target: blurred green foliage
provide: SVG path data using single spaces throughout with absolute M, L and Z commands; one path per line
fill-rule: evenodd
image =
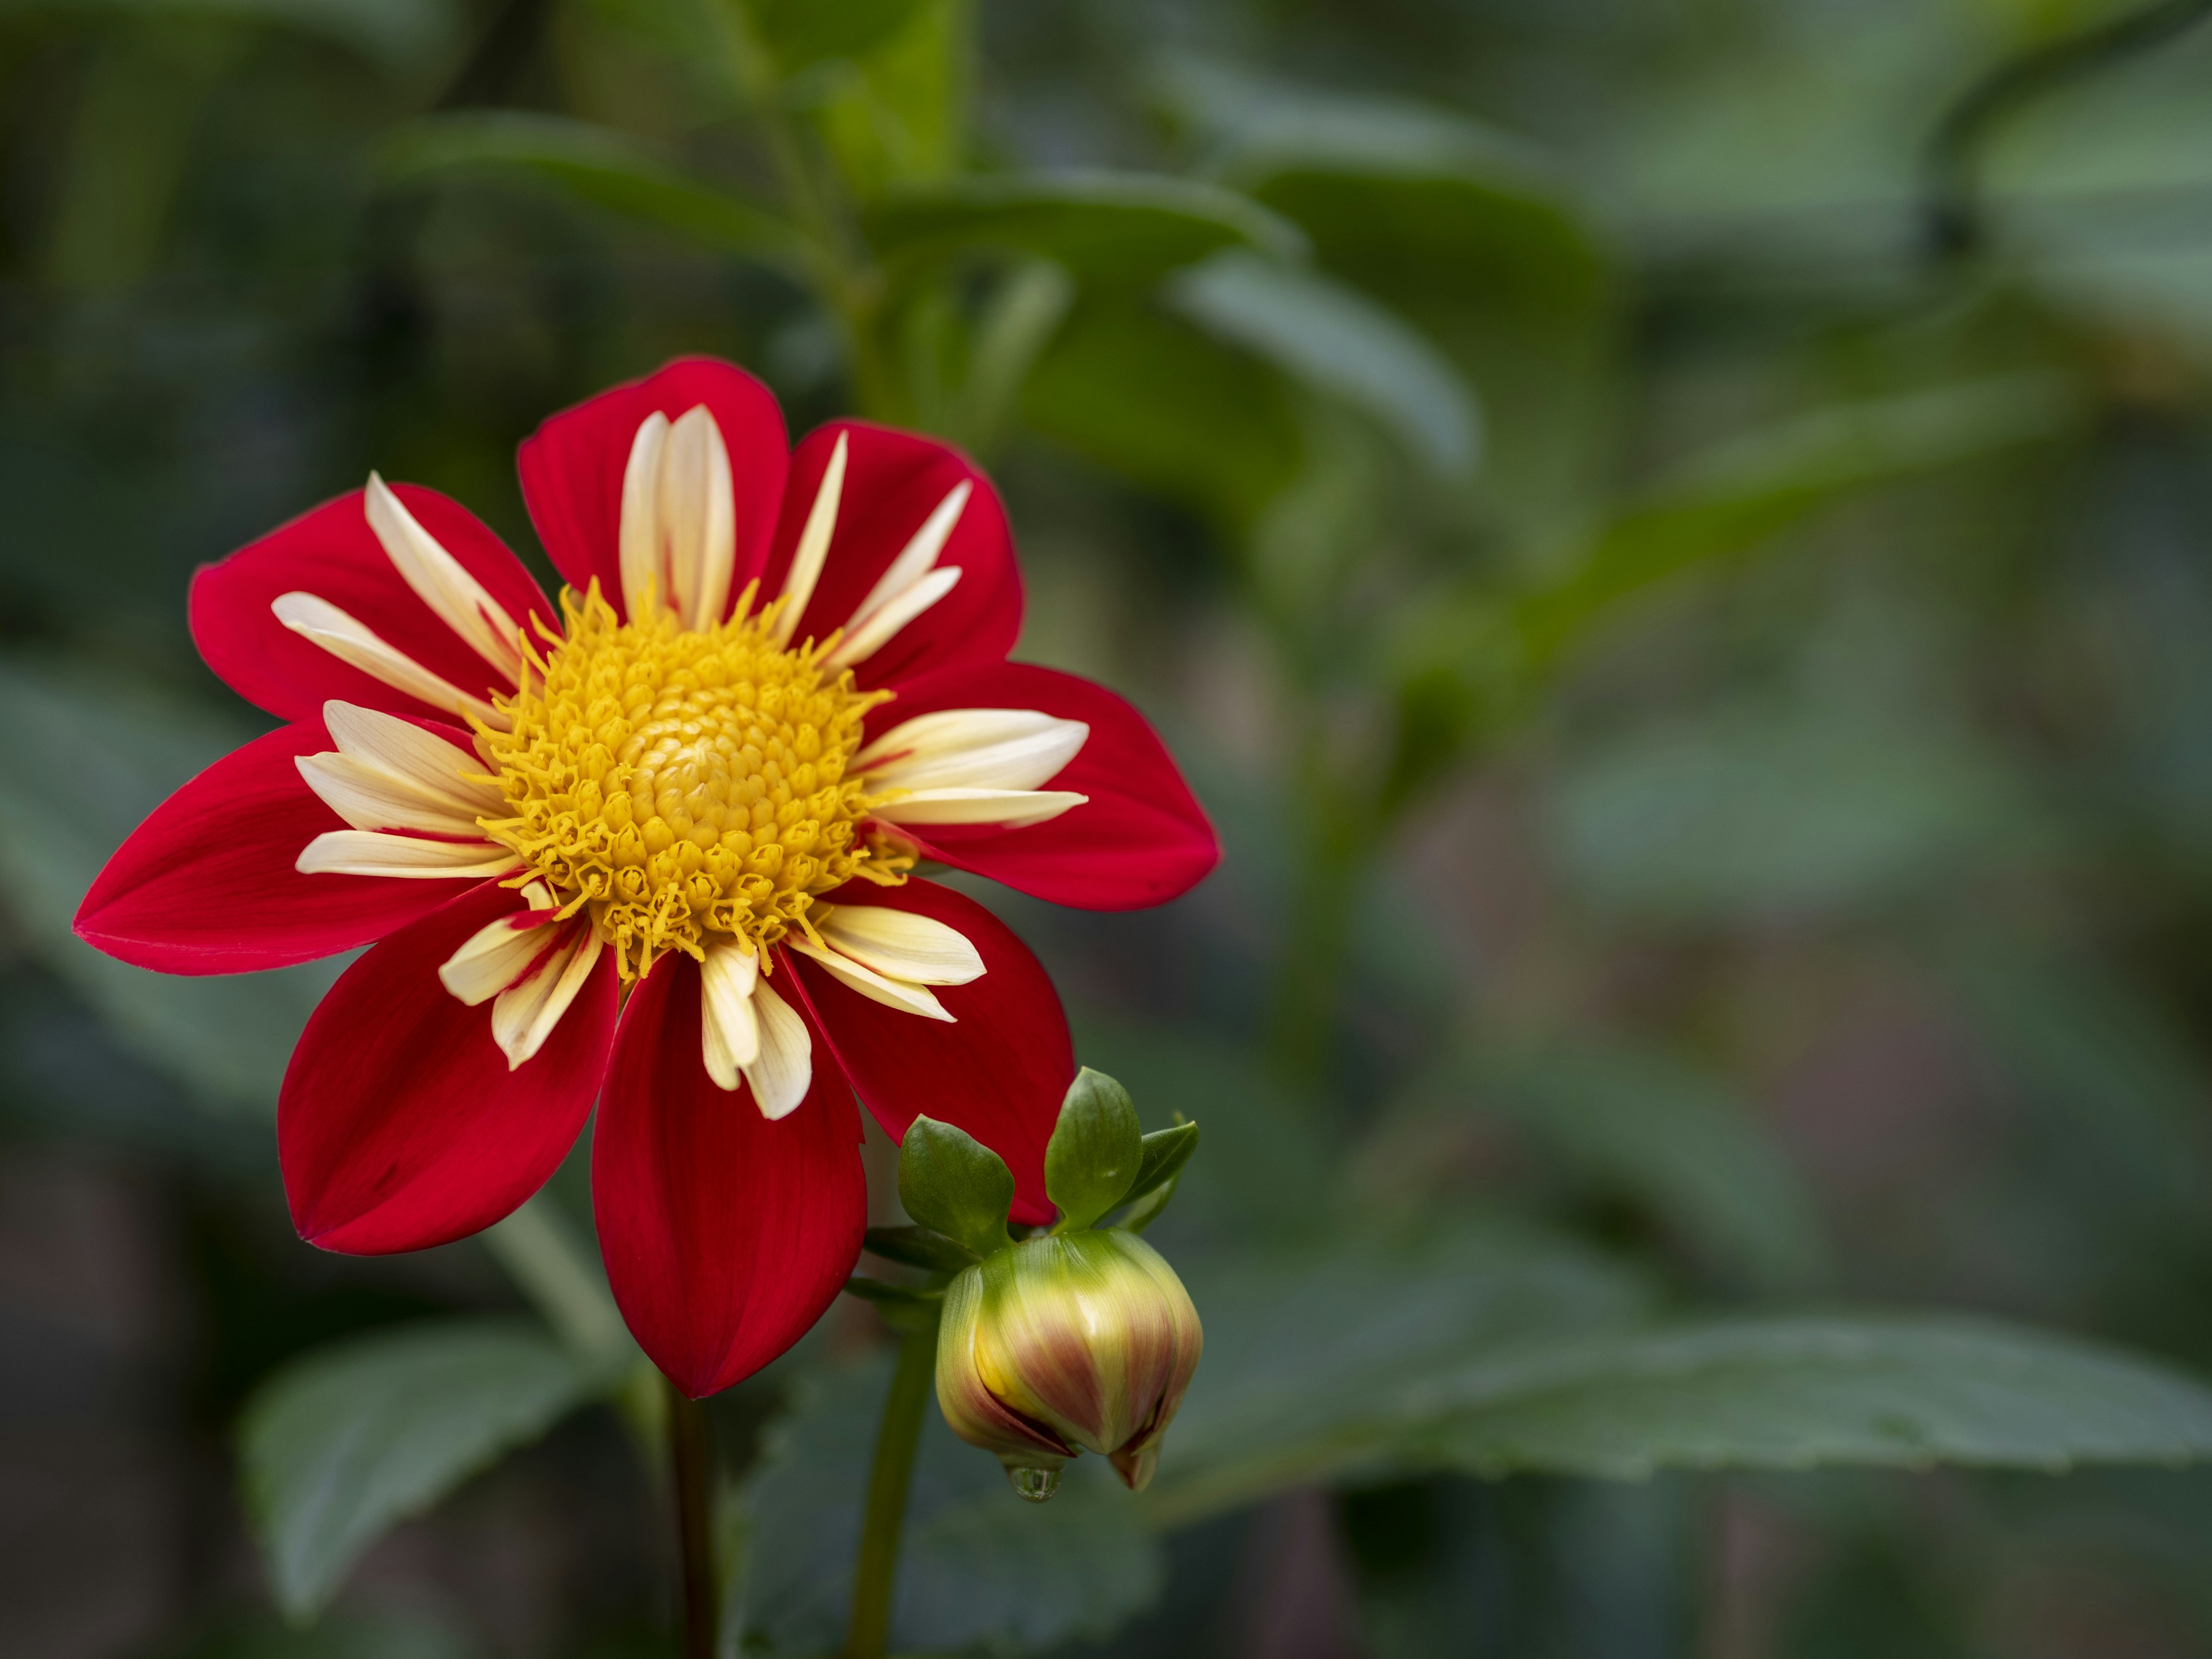
M 8 0 L 0 5 L 0 1110 L 26 1237 L 58 1169 L 110 1172 L 177 1307 L 156 1332 L 120 1399 L 67 1382 L 83 1341 L 33 1293 L 8 1304 L 7 1446 L 78 1420 L 190 1449 L 178 1534 L 260 1537 L 273 1599 L 310 1629 L 272 1622 L 243 1548 L 135 1542 L 176 1568 L 127 1638 L 179 1656 L 666 1652 L 653 1396 L 590 1256 L 580 1167 L 482 1243 L 383 1264 L 316 1257 L 284 1224 L 269 1105 L 326 967 L 245 981 L 156 980 L 85 951 L 66 922 L 104 855 L 166 791 L 256 727 L 193 659 L 182 618 L 189 570 L 376 469 L 459 495 L 537 564 L 510 451 L 543 414 L 683 350 L 732 356 L 775 386 L 796 429 L 848 410 L 938 432 L 985 458 L 1009 494 L 1033 595 L 1021 654 L 1104 677 L 1154 714 L 1224 831 L 1222 873 L 1163 914 L 1094 918 L 991 895 L 1054 969 L 1087 1061 L 1127 1083 L 1147 1127 L 1198 1119 L 1205 1139 L 1156 1231 L 1206 1320 L 1208 1352 L 1152 1492 L 1133 1501 L 1083 1464 L 1042 1511 L 935 1424 L 924 1447 L 896 1618 L 902 1643 L 927 1652 L 1267 1652 L 1577 1654 L 1923 1653 L 2212 1653 L 2212 1486 L 2193 1473 L 1760 1474 L 1820 1465 L 2179 1463 L 2212 1451 L 2203 1308 L 2212 1290 L 2205 1017 L 2212 1012 L 2212 243 L 2203 229 L 2212 24 L 2096 63 L 1972 135 L 1972 236 L 1931 240 L 1929 137 L 1985 76 L 2123 15 L 2125 0 L 1214 4 L 1087 0 Z M 836 1643 L 883 1358 L 867 1310 L 846 1308 L 790 1358 L 719 1401 L 732 1643 L 792 1655 Z M 113 1560 L 11 1588 L 58 1628 L 112 1595 Z M 520 1596 L 460 1562 L 561 1561 Z M 29 1477 L 0 1492 L 15 1536 L 47 1526 Z

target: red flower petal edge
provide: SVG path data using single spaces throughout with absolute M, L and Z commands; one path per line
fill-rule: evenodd
M 312 1016 L 286 1073 L 278 1108 L 278 1150 L 294 1221 L 303 1237 L 324 1249 L 358 1255 L 425 1249 L 474 1233 L 507 1215 L 546 1182 L 575 1140 L 598 1092 L 616 1029 L 617 977 L 611 957 L 605 956 L 538 1054 L 513 1071 L 490 1033 L 491 1004 L 465 1006 L 438 980 L 438 969 L 463 942 L 496 918 L 521 908 L 517 894 L 488 881 L 376 945 L 343 974 Z
M 774 1123 L 763 1117 L 747 1085 L 728 1093 L 714 1085 L 702 1061 L 701 974 L 687 957 L 664 957 L 632 994 L 623 1020 L 593 1141 L 594 1211 L 610 1282 L 628 1326 L 660 1370 L 695 1399 L 728 1388 L 780 1354 L 808 1329 L 835 1297 L 857 1258 L 866 1223 L 866 1185 L 858 1150 L 860 1127 L 849 1091 L 817 1037 L 812 1089 L 797 1109 Z

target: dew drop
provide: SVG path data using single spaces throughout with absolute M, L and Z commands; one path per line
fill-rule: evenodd
M 1012 1488 L 1018 1496 L 1029 1503 L 1043 1503 L 1054 1496 L 1061 1480 L 1059 1469 L 1024 1467 L 1009 1467 L 1007 1472 Z

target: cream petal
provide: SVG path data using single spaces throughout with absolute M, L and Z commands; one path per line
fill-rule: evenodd
M 818 929 L 827 944 L 839 954 L 885 977 L 921 985 L 961 985 L 980 977 L 987 971 L 979 952 L 966 937 L 942 921 L 890 907 L 838 903 Z
M 930 570 L 943 550 L 972 493 L 972 480 L 963 480 L 939 502 L 843 625 L 848 633 L 854 631 Z
M 367 520 L 396 568 L 411 588 L 449 628 L 499 673 L 507 686 L 518 685 L 524 665 L 518 624 L 494 597 L 421 524 L 375 472 L 371 472 L 363 499 Z
M 416 787 L 410 781 L 340 752 L 295 757 L 295 763 L 303 779 L 319 798 L 350 825 L 358 830 L 410 830 L 434 835 L 480 837 L 482 833 L 476 819 L 495 809 L 486 808 L 463 813 Z
M 487 842 L 452 842 L 355 830 L 328 831 L 315 837 L 299 855 L 295 866 L 301 874 L 337 873 L 401 878 L 428 878 L 497 876 L 514 871 L 520 863 L 511 850 Z
M 325 722 L 340 753 L 405 781 L 425 796 L 473 818 L 500 808 L 502 799 L 495 786 L 471 779 L 485 769 L 487 764 L 474 749 L 462 749 L 402 717 L 331 699 L 324 704 Z
M 872 808 L 872 816 L 886 823 L 990 823 L 1021 827 L 1043 823 L 1088 801 L 1088 796 L 1069 792 L 943 787 L 920 791 Z
M 558 926 L 526 910 L 499 918 L 468 939 L 438 970 L 441 981 L 450 993 L 465 1005 L 474 1006 L 495 997 L 516 983 L 536 960 L 557 941 Z
M 494 1038 L 507 1055 L 511 1072 L 536 1055 L 585 984 L 604 947 L 594 928 L 586 921 L 568 924 L 570 936 L 529 976 L 500 994 L 494 1002 L 491 1024 Z
M 757 959 L 753 952 L 735 943 L 718 944 L 707 950 L 702 974 L 702 1058 L 710 1078 L 725 1091 L 735 1091 L 742 1070 L 758 1062 L 761 1047 L 760 1026 L 752 1000 L 759 981 Z
M 774 631 L 777 643 L 788 645 L 817 583 L 834 532 L 847 466 L 848 440 L 843 433 L 839 434 L 803 530 L 782 592 L 783 607 L 778 615 Z
M 647 592 L 650 589 L 657 605 L 666 605 L 672 590 L 665 564 L 660 513 L 663 460 L 671 424 L 665 415 L 656 411 L 640 424 L 626 465 L 619 523 L 618 568 L 626 613 L 634 620 L 647 615 Z
M 915 717 L 890 730 L 854 759 L 850 770 L 866 776 L 872 791 L 958 787 L 1032 790 L 1060 773 L 1079 753 L 1091 729 L 1086 723 L 1060 719 L 1036 710 L 1001 708 L 946 709 Z
M 472 715 L 496 729 L 507 730 L 512 723 L 487 701 L 464 691 L 398 650 L 337 606 L 315 594 L 297 591 L 280 595 L 271 602 L 271 611 L 283 625 L 379 680 L 443 710 Z
M 805 1100 L 811 1082 L 811 1037 L 803 1021 L 764 978 L 755 988 L 751 1000 L 758 1027 L 760 1048 L 757 1060 L 742 1068 L 763 1115 L 771 1121 L 788 1115 Z
M 700 404 L 685 412 L 671 428 L 665 448 L 660 480 L 659 523 L 665 539 L 670 599 L 684 627 L 702 631 L 719 623 L 727 601 L 734 561 L 734 510 L 732 467 L 726 443 L 709 410 Z
M 942 567 L 934 568 L 887 602 L 850 634 L 844 636 L 823 660 L 831 668 L 852 666 L 868 659 L 907 625 L 944 598 L 959 580 L 963 573 L 960 567 Z
M 817 962 L 837 980 L 865 996 L 895 1009 L 945 1023 L 955 1023 L 955 1018 L 925 986 L 887 976 L 836 951 L 822 949 L 803 940 L 787 939 L 786 946 Z

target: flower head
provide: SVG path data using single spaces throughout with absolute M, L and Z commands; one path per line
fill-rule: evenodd
M 1156 1467 L 1161 1441 L 1200 1361 L 1203 1336 L 1195 1309 L 1176 1275 L 1159 1254 L 1131 1231 L 1117 1228 L 1047 1235 L 1020 1241 L 959 1273 L 946 1291 L 937 1355 L 937 1389 L 947 1422 L 963 1440 L 999 1455 L 1024 1496 L 1048 1496 L 1051 1481 L 1024 1477 L 1026 1471 L 1053 1472 L 1083 1449 L 1105 1455 L 1131 1490 L 1143 1490 Z
M 1048 1219 L 1042 1151 L 1074 1064 L 1057 998 L 1028 951 L 980 904 L 913 874 L 925 860 L 969 870 L 1054 902 L 1113 909 L 1164 902 L 1202 878 L 1218 855 L 1211 830 L 1160 743 L 1127 704 L 1085 680 L 1006 661 L 1023 610 L 1010 533 L 989 481 L 945 445 L 860 422 L 833 422 L 787 451 L 781 412 L 766 388 L 729 364 L 689 359 L 553 417 L 521 448 L 520 475 L 533 522 L 567 587 L 551 602 L 488 528 L 441 495 L 375 478 L 198 574 L 190 613 L 202 655 L 234 689 L 289 723 L 212 766 L 165 803 L 110 860 L 78 912 L 80 935 L 126 962 L 179 973 L 276 968 L 372 944 L 316 1010 L 291 1060 L 279 1102 L 279 1151 L 295 1222 L 311 1242 L 356 1254 L 416 1249 L 476 1231 L 513 1210 L 552 1173 L 598 1102 L 592 1181 L 599 1234 L 615 1297 L 647 1352 L 695 1395 L 728 1386 L 787 1346 L 828 1304 L 858 1253 L 865 1218 L 854 1091 L 896 1139 L 921 1112 L 969 1129 L 1014 1171 L 1018 1218 Z

